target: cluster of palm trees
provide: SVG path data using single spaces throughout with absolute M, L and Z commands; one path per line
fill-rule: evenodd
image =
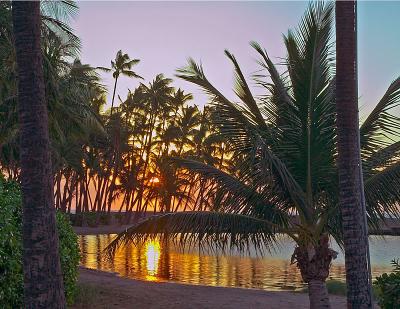
M 78 61 L 79 41 L 61 21 L 44 14 L 46 6 L 42 4 L 42 45 L 45 92 L 48 111 L 51 148 L 55 206 L 62 211 L 79 213 L 120 211 L 125 213 L 129 221 L 133 212 L 143 213 L 149 210 L 156 212 L 167 212 L 205 207 L 206 193 L 213 188 L 212 183 L 192 178 L 185 172 L 172 166 L 167 159 L 172 156 L 190 158 L 222 168 L 227 166 L 228 150 L 223 141 L 214 134 L 215 129 L 210 121 L 211 108 L 206 107 L 202 110 L 191 102 L 193 96 L 173 87 L 173 80 L 159 73 L 150 83 L 142 82 L 136 89 L 130 90 L 125 100 L 116 95 L 117 83 L 120 76 L 143 79 L 132 69 L 140 60 L 130 58 L 128 54 L 118 51 L 115 60 L 111 61 L 111 68 L 93 67 Z M 0 47 L 1 51 L 0 94 L 0 168 L 9 179 L 20 180 L 19 139 L 15 55 L 12 39 L 10 2 L 2 2 L 1 7 L 3 19 Z M 106 90 L 99 77 L 98 70 L 112 73 L 115 80 L 110 110 L 105 110 Z M 114 106 L 116 97 L 120 100 L 118 107 Z
M 77 213 L 90 211 L 109 212 L 113 209 L 126 213 L 128 220 L 133 211 L 141 213 L 151 210 L 159 212 L 179 210 L 194 207 L 196 200 L 192 198 L 194 191 L 199 191 L 199 184 L 195 179 L 189 180 L 185 172 L 177 169 L 168 162 L 169 156 L 190 157 L 206 161 L 212 164 L 223 164 L 220 159 L 226 151 L 221 141 L 211 139 L 211 127 L 208 116 L 209 108 L 202 111 L 195 105 L 188 105 L 188 101 L 192 99 L 191 95 L 172 86 L 172 80 L 159 73 L 151 83 L 143 84 L 129 92 L 126 99 L 121 101 L 118 107 L 114 107 L 112 113 L 100 115 L 105 129 L 81 149 L 81 159 L 76 167 L 66 164 L 56 172 L 56 204 L 62 211 L 71 211 L 71 204 L 75 204 Z M 197 205 L 201 203 L 197 198 Z

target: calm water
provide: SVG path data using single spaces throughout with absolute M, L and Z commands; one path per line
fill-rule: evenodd
M 151 281 L 170 281 L 191 284 L 237 287 L 256 288 L 268 290 L 294 290 L 303 286 L 299 272 L 295 266 L 290 264 L 290 259 L 294 246 L 293 242 L 284 236 L 280 237 L 280 247 L 276 251 L 259 258 L 253 251 L 246 257 L 234 252 L 226 255 L 222 255 L 189 250 L 182 251 L 169 242 L 169 244 L 155 240 L 149 241 L 139 248 L 131 245 L 119 248 L 113 261 L 108 261 L 102 258 L 99 254 L 112 239 L 115 235 L 81 235 L 79 239 L 82 254 L 81 263 L 85 267 L 119 273 L 120 276 Z M 400 237 L 392 236 L 380 237 L 372 236 L 370 240 L 370 246 L 373 275 L 374 277 L 390 270 L 390 261 L 394 258 L 400 258 Z M 330 279 L 345 280 L 344 257 L 335 243 L 331 245 L 339 252 L 339 257 L 335 260 L 331 269 Z

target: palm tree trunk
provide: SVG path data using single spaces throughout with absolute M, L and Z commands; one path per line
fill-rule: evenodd
M 326 286 L 326 282 L 321 280 L 310 280 L 308 283 L 308 290 L 310 305 L 310 309 L 330 308 L 330 305 L 328 291 Z
M 329 298 L 326 286 L 326 279 L 328 279 L 330 267 L 332 260 L 336 258 L 337 253 L 329 247 L 329 236 L 325 234 L 320 237 L 318 244 L 313 244 L 303 245 L 296 247 L 291 260 L 295 260 L 300 271 L 303 281 L 308 284 L 310 305 L 310 309 L 330 308 Z
M 116 76 L 115 81 L 113 92 L 112 102 L 110 114 L 112 117 L 113 112 L 114 102 L 116 90 L 117 83 L 118 77 L 117 78 Z
M 336 38 L 337 60 L 336 95 L 337 113 L 338 157 L 339 180 L 340 186 L 339 201 L 341 210 L 344 242 L 347 289 L 347 300 L 349 308 L 372 308 L 371 285 L 368 252 L 368 238 L 366 224 L 365 204 L 364 206 L 359 139 L 359 126 L 357 96 L 357 50 L 356 27 L 356 1 L 336 1 Z
M 24 2 L 14 1 L 12 5 L 13 26 L 18 73 L 18 93 L 20 136 L 20 154 L 23 215 L 23 261 L 24 283 L 24 308 L 66 308 L 65 299 L 58 247 L 58 237 L 56 229 L 53 189 L 53 179 L 51 162 L 48 130 L 47 105 L 45 99 L 45 92 L 40 38 L 41 34 L 40 27 L 41 23 L 39 2 Z

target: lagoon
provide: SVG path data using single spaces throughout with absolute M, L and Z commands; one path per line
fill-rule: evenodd
M 101 235 L 79 235 L 79 242 L 81 253 L 81 265 L 93 269 L 115 272 L 124 277 L 141 280 L 163 282 L 168 281 L 189 284 L 230 287 L 254 288 L 268 290 L 298 290 L 304 287 L 300 274 L 296 266 L 290 264 L 290 258 L 294 248 L 294 243 L 284 235 L 279 236 L 279 244 L 275 249 L 260 256 L 253 249 L 246 254 L 234 252 L 202 251 L 193 248 L 183 250 L 177 247 L 172 243 L 161 242 L 157 240 L 149 240 L 140 247 L 130 244 L 118 249 L 113 260 L 106 260 L 101 253 L 115 235 L 111 234 Z M 391 271 L 390 260 L 400 258 L 400 236 L 370 236 L 370 249 L 373 278 L 385 272 Z M 332 247 L 339 252 L 338 258 L 333 262 L 329 279 L 345 281 L 345 274 L 344 257 L 337 244 L 332 241 Z

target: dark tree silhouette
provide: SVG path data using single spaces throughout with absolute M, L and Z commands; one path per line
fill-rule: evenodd
M 46 104 L 41 49 L 41 31 L 40 2 L 23 2 L 15 1 L 12 5 L 13 27 L 18 70 L 18 98 L 19 106 L 21 178 L 23 201 L 23 258 L 24 280 L 24 308 L 65 308 L 65 300 L 58 248 L 58 238 L 55 222 L 55 210 L 53 200 L 53 185 L 49 141 L 47 108 Z

